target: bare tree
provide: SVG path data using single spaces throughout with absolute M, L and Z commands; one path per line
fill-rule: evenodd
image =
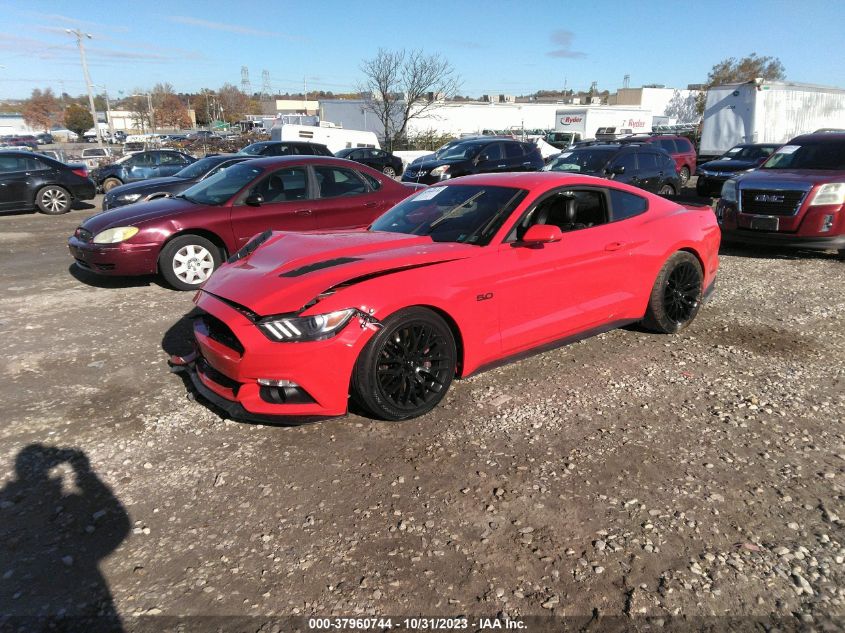
M 390 51 L 380 48 L 375 58 L 363 61 L 361 68 L 365 78 L 358 86 L 358 91 L 365 95 L 365 107 L 376 115 L 383 128 L 383 138 L 386 149 L 391 150 L 405 136 L 409 120 L 428 117 L 439 100 L 456 94 L 460 88 L 460 83 L 450 63 L 439 55 L 427 55 L 419 49 L 408 51 Z
M 697 109 L 697 97 L 696 93 L 690 93 L 684 97 L 679 90 L 675 90 L 672 97 L 665 107 L 664 115 L 675 118 L 679 123 L 692 123 L 696 121 L 699 116 Z
M 128 98 L 126 102 L 126 106 L 130 113 L 135 129 L 145 133 L 147 127 L 151 127 L 151 114 L 149 110 L 149 104 L 146 96 L 138 94 Z
M 230 123 L 235 123 L 243 119 L 250 109 L 250 105 L 249 98 L 233 84 L 225 83 L 217 92 L 217 101 L 222 112 L 222 116 L 224 120 Z

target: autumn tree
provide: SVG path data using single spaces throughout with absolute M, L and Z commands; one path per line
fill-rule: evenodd
M 61 106 L 50 88 L 43 91 L 37 88 L 32 91 L 31 97 L 25 103 L 22 110 L 22 115 L 25 122 L 32 128 L 49 132 L 53 125 L 61 121 Z
M 230 123 L 235 123 L 243 119 L 246 114 L 250 112 L 250 102 L 249 97 L 232 84 L 226 82 L 218 91 L 216 100 L 222 110 L 222 116 L 224 120 Z
M 365 78 L 358 85 L 358 91 L 365 95 L 365 107 L 376 115 L 383 129 L 384 144 L 389 151 L 405 136 L 409 120 L 428 117 L 440 98 L 450 97 L 458 92 L 460 84 L 450 63 L 437 54 L 427 55 L 420 50 L 394 51 L 380 49 L 375 57 L 364 61 L 360 66 Z
M 157 105 L 155 114 L 157 124 L 162 127 L 179 128 L 186 128 L 190 127 L 192 123 L 187 108 L 179 97 L 174 94 L 164 94 Z
M 697 102 L 697 107 L 699 114 L 703 113 L 706 99 L 706 91 L 712 87 L 730 83 L 747 82 L 757 78 L 773 81 L 785 80 L 785 68 L 778 58 L 769 56 L 758 56 L 753 52 L 749 56 L 739 59 L 731 57 L 723 60 L 714 65 L 709 73 L 707 80 Z
M 64 123 L 67 128 L 76 134 L 81 139 L 85 132 L 94 127 L 94 122 L 89 110 L 75 103 L 71 103 L 66 109 L 64 113 Z

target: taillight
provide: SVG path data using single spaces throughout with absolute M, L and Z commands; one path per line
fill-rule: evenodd
M 72 169 L 72 173 L 81 177 L 86 178 L 88 177 L 88 172 L 87 168 L 79 168 L 75 169 Z

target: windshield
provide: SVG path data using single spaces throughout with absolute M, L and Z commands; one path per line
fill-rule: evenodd
M 771 155 L 775 148 L 775 147 L 736 146 L 731 149 L 721 158 L 727 160 L 758 160 L 767 156 Z
M 251 167 L 246 164 L 237 164 L 223 169 L 212 176 L 189 188 L 177 197 L 184 198 L 195 203 L 218 206 L 223 204 L 249 183 L 262 173 L 262 169 L 255 167 Z
M 371 225 L 370 230 L 430 236 L 435 242 L 455 242 L 482 245 L 487 243 L 527 193 L 521 189 L 491 186 L 449 185 L 428 188 L 398 204 Z
M 465 144 L 461 143 L 447 148 L 436 155 L 438 159 L 448 160 L 455 159 L 471 159 L 480 151 L 483 145 L 478 143 L 471 143 Z
M 781 147 L 763 164 L 762 168 L 769 170 L 801 169 L 816 170 L 845 170 L 845 142 L 820 142 L 801 145 L 792 144 Z
M 598 149 L 586 148 L 571 151 L 563 152 L 548 165 L 545 170 L 554 171 L 596 173 L 601 172 L 612 157 L 616 153 L 617 149 Z
M 238 154 L 255 155 L 261 155 L 261 151 L 266 147 L 267 143 L 265 142 L 260 142 L 258 143 L 254 143 L 245 147 L 238 152 Z
M 175 174 L 175 177 L 187 179 L 193 179 L 198 178 L 203 175 L 208 171 L 221 162 L 220 158 L 215 158 L 208 157 L 199 160 L 187 166 Z

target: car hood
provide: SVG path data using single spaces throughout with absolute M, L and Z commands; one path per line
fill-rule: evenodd
M 776 183 L 781 183 L 794 186 L 803 185 L 808 188 L 814 185 L 832 182 L 845 182 L 845 170 L 764 170 L 760 169 L 749 173 L 737 178 L 743 188 L 750 188 L 771 186 Z
M 430 153 L 432 154 L 427 154 L 419 157 L 413 160 L 409 165 L 416 167 L 420 166 L 422 163 L 430 161 L 435 157 L 435 153 Z
M 703 169 L 711 171 L 734 172 L 753 168 L 757 166 L 757 161 L 731 159 L 729 160 L 716 160 L 707 162 L 699 165 L 697 169 Z
M 150 193 L 158 191 L 167 191 L 171 185 L 181 185 L 191 182 L 187 179 L 174 177 L 161 177 L 122 185 L 112 188 L 107 195 L 111 198 L 119 197 L 119 196 L 132 193 Z
M 443 165 L 452 165 L 466 162 L 470 159 L 460 158 L 454 159 L 436 159 L 424 161 L 419 164 L 415 165 L 415 168 L 421 170 L 430 170 Z
M 207 208 L 206 205 L 198 204 L 179 198 L 163 198 L 146 202 L 142 202 L 123 206 L 97 214 L 86 219 L 81 226 L 95 234 L 109 228 L 121 226 L 135 226 L 146 221 L 162 219 L 188 212 L 202 211 Z
M 325 291 L 383 275 L 469 257 L 480 247 L 466 244 L 435 242 L 428 237 L 375 231 L 356 230 L 348 231 L 300 233 L 274 232 L 269 239 L 250 255 L 218 269 L 203 286 L 203 290 L 218 297 L 244 307 L 261 316 L 301 311 Z

